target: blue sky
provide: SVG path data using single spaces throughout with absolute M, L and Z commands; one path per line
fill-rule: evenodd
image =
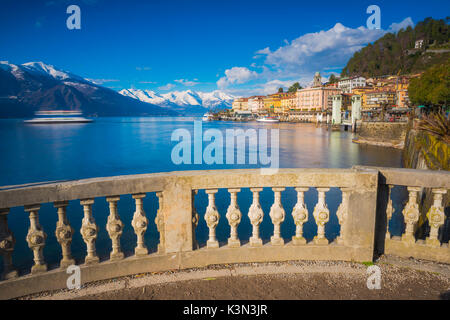
M 266 94 L 280 86 L 287 86 L 297 80 L 307 85 L 315 71 L 320 71 L 325 78 L 332 72 L 339 72 L 354 52 L 369 42 L 374 41 L 388 31 L 395 31 L 404 26 L 414 24 L 430 16 L 436 19 L 443 19 L 450 14 L 450 2 L 445 0 L 409 1 L 329 1 L 247 0 L 171 1 L 57 0 L 0 0 L 0 59 L 17 64 L 33 61 L 40 61 L 96 81 L 116 90 L 127 88 L 148 89 L 163 93 L 169 90 L 193 90 L 208 91 L 220 89 L 236 95 Z M 81 7 L 81 30 L 69 30 L 66 26 L 66 9 L 71 3 Z M 373 3 L 381 8 L 381 30 L 368 30 L 365 23 L 370 15 L 365 10 Z

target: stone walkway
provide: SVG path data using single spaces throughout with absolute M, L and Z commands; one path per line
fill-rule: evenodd
M 367 286 L 367 272 L 368 264 L 322 261 L 295 261 L 279 263 L 262 263 L 219 265 L 206 268 L 136 275 L 90 284 L 78 290 L 64 290 L 25 297 L 23 299 L 148 299 L 156 300 L 161 299 L 259 299 L 372 299 L 450 299 L 450 265 L 384 256 L 375 264 L 381 268 L 381 289 L 369 290 Z

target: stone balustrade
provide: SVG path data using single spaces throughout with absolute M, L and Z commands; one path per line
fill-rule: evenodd
M 229 263 L 300 260 L 324 260 L 373 261 L 375 254 L 386 253 L 450 263 L 450 247 L 441 241 L 445 217 L 443 198 L 450 186 L 450 173 L 418 170 L 369 167 L 355 167 L 351 169 L 281 169 L 274 175 L 262 175 L 259 170 L 227 170 L 175 172 L 90 179 L 75 181 L 0 188 L 0 250 L 3 260 L 3 271 L 0 283 L 0 299 L 11 298 L 42 291 L 66 288 L 67 275 L 66 268 L 76 263 L 71 253 L 73 236 L 78 231 L 87 247 L 84 260 L 79 262 L 82 284 L 127 275 Z M 26 242 L 33 255 L 33 264 L 29 272 L 17 272 L 12 256 L 16 240 L 8 225 L 8 213 L 14 207 L 23 207 L 30 220 L 23 222 L 23 228 L 28 228 Z M 123 253 L 120 240 L 125 227 L 117 207 L 122 195 L 131 195 L 135 205 L 131 225 L 136 237 L 134 252 L 128 256 Z M 407 187 L 408 200 L 402 211 L 405 227 L 402 236 L 391 236 L 388 225 L 395 211 L 391 194 L 394 186 Z M 54 233 L 60 248 L 60 264 L 56 267 L 47 266 L 44 250 L 49 233 Z M 55 230 L 45 230 L 39 223 L 40 206 L 52 202 L 57 220 Z M 106 230 L 111 242 L 109 258 L 101 261 L 95 248 L 100 229 Z M 100 225 L 95 221 L 94 199 L 105 196 L 109 210 L 106 225 Z M 67 216 L 68 202 L 80 199 L 80 212 L 81 228 L 75 231 Z M 160 234 L 156 253 L 147 248 L 144 236 L 153 222 Z M 419 198 L 423 188 L 431 189 L 434 196 L 433 204 L 426 214 L 420 212 Z M 159 204 L 154 221 L 144 209 L 143 200 L 150 193 L 155 193 Z M 340 206 L 332 212 L 327 206 L 327 194 L 331 188 L 338 188 L 342 196 Z M 298 196 L 292 211 L 284 207 L 281 200 L 285 188 L 293 188 Z M 215 199 L 219 189 L 226 189 L 230 196 L 230 203 L 224 213 L 218 210 Z M 261 192 L 267 187 L 273 191 L 274 199 L 267 216 L 260 203 Z M 326 238 L 326 228 L 332 215 L 336 216 L 341 231 L 335 239 Z M 251 191 L 251 204 L 247 212 L 241 211 L 237 199 L 243 188 Z M 199 216 L 194 205 L 199 189 L 204 191 L 208 198 L 204 215 Z M 416 239 L 415 234 L 420 217 L 429 221 L 430 231 L 425 239 Z M 226 221 L 230 229 L 227 242 L 219 242 L 217 235 L 218 221 Z M 196 230 L 202 218 L 208 230 L 206 245 L 197 242 Z M 308 241 L 303 235 L 303 225 L 311 220 L 317 225 L 317 234 Z M 260 229 L 263 220 L 269 218 L 274 228 L 270 239 L 262 239 Z M 251 223 L 251 236 L 245 240 L 239 233 L 239 227 L 245 215 Z M 281 226 L 289 220 L 295 224 L 295 233 L 288 240 L 282 237 Z M 318 195 L 317 203 L 311 208 L 306 207 L 305 192 L 316 188 Z

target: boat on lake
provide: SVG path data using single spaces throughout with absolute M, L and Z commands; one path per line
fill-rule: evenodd
M 276 123 L 280 121 L 278 117 L 270 116 L 266 116 L 259 118 L 255 121 L 261 122 Z
M 56 124 L 69 123 L 88 123 L 94 120 L 83 117 L 82 112 L 78 111 L 66 110 L 55 110 L 53 111 L 39 111 L 35 113 L 35 118 L 23 121 L 28 124 Z
M 213 114 L 208 112 L 209 113 L 204 114 L 202 118 L 202 121 L 212 121 L 214 117 L 214 115 Z

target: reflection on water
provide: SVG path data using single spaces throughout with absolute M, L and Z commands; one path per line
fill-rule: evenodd
M 94 123 L 58 125 L 25 125 L 19 120 L 0 120 L 0 186 L 46 181 L 78 179 L 96 177 L 181 170 L 254 168 L 258 165 L 174 165 L 171 160 L 171 150 L 178 143 L 170 141 L 172 132 L 180 128 L 189 130 L 193 138 L 193 118 L 98 118 Z M 324 128 L 309 124 L 279 123 L 262 123 L 204 122 L 204 130 L 211 128 L 222 130 L 224 138 L 226 129 L 279 129 L 279 162 L 281 168 L 349 168 L 355 165 L 374 165 L 392 167 L 401 167 L 401 151 L 373 146 L 365 146 L 352 143 L 352 132 L 329 132 Z M 12 208 L 8 223 L 17 240 L 14 256 L 15 262 L 19 267 L 29 267 L 33 258 L 25 240 L 29 221 L 22 208 Z M 56 241 L 54 233 L 57 216 L 52 204 L 43 204 L 40 214 L 40 221 L 48 236 L 44 253 L 48 264 L 56 264 L 60 258 L 60 247 Z M 129 195 L 124 195 L 119 202 L 119 211 L 125 227 L 121 242 L 125 252 L 132 252 L 136 240 L 131 224 L 134 203 Z M 97 244 L 99 256 L 105 256 L 109 253 L 111 242 L 105 229 L 108 207 L 105 198 L 98 198 L 93 207 L 94 217 L 100 228 Z M 72 247 L 75 259 L 83 259 L 86 247 L 79 233 L 81 227 L 82 211 L 79 201 L 71 201 L 68 210 L 68 217 L 75 231 Z M 331 216 L 326 228 L 326 236 L 332 240 L 340 233 L 335 212 L 341 200 L 341 192 L 333 187 L 326 195 Z M 296 193 L 291 187 L 282 193 L 282 202 L 286 211 L 286 220 L 281 227 L 282 237 L 289 238 L 295 234 L 295 227 L 290 214 L 296 201 Z M 217 232 L 218 241 L 226 241 L 230 233 L 225 216 L 230 199 L 227 190 L 220 190 L 217 196 L 217 204 L 221 217 Z M 246 215 L 251 202 L 251 191 L 244 188 L 238 195 L 238 202 L 243 213 L 243 218 L 238 230 L 240 238 L 244 240 L 250 238 L 251 226 Z M 261 204 L 265 214 L 261 227 L 262 238 L 269 239 L 273 229 L 268 213 L 273 202 L 273 192 L 265 188 L 261 195 Z M 305 201 L 310 212 L 310 218 L 304 227 L 305 238 L 312 239 L 316 232 L 317 227 L 312 216 L 312 211 L 317 200 L 317 191 L 312 189 L 305 194 Z M 154 194 L 149 194 L 144 201 L 144 208 L 150 221 L 154 220 L 158 204 Z M 144 237 L 149 249 L 156 250 L 159 234 L 152 223 Z M 204 214 L 207 203 L 206 193 L 200 191 L 195 201 L 200 217 Z M 202 217 L 196 232 L 200 243 L 207 241 L 207 228 Z

